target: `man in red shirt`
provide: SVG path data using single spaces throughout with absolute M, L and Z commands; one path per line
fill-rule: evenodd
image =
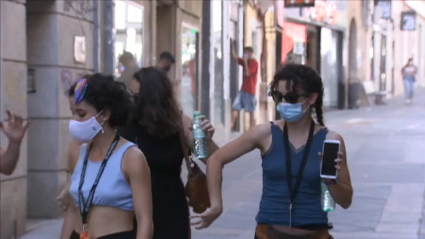
M 256 122 L 254 114 L 256 106 L 256 96 L 255 98 L 257 79 L 258 63 L 253 57 L 253 47 L 245 47 L 243 53 L 244 53 L 242 58 L 238 57 L 236 53 L 233 40 L 231 38 L 231 50 L 232 58 L 237 61 L 239 65 L 243 66 L 243 82 L 241 88 L 235 99 L 233 103 L 232 120 L 232 129 L 233 131 L 236 121 L 237 117 L 239 113 L 242 109 L 249 114 L 250 118 L 250 128 L 255 126 Z

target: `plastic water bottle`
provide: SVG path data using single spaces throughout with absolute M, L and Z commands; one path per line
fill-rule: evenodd
M 207 140 L 206 135 L 201 125 L 201 119 L 200 117 L 201 115 L 199 111 L 195 111 L 193 114 L 193 119 L 192 123 L 193 133 L 194 152 L 195 157 L 199 159 L 203 159 L 208 157 L 208 153 Z
M 321 203 L 323 211 L 327 212 L 331 212 L 335 210 L 336 206 L 336 204 L 331 195 L 326 184 L 322 183 L 321 184 Z

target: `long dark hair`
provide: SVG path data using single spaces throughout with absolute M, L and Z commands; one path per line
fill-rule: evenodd
M 320 125 L 324 126 L 323 112 L 322 108 L 323 104 L 323 100 L 324 90 L 322 80 L 318 73 L 308 66 L 299 64 L 290 63 L 285 65 L 279 70 L 276 73 L 273 80 L 270 85 L 270 90 L 269 95 L 276 91 L 276 88 L 279 81 L 287 81 L 292 83 L 292 89 L 289 88 L 291 84 L 287 84 L 287 88 L 288 92 L 295 92 L 297 88 L 302 89 L 308 94 L 317 93 L 318 96 L 315 103 L 314 108 L 316 115 L 317 121 Z
M 172 84 L 165 71 L 155 67 L 147 67 L 141 69 L 135 73 L 134 78 L 140 83 L 139 98 L 136 106 L 135 119 L 146 128 L 149 134 L 154 135 L 160 138 L 164 138 L 176 133 L 177 133 L 180 127 L 181 113 L 179 106 L 174 95 L 174 92 Z

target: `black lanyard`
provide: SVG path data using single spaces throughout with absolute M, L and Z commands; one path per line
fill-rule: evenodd
M 118 134 L 114 139 L 101 165 L 98 173 L 94 182 L 87 198 L 87 200 L 84 199 L 84 196 L 82 192 L 82 187 L 84 183 L 84 181 L 88 160 L 90 149 L 90 147 L 88 147 L 84 158 L 81 175 L 80 182 L 78 190 L 79 202 L 80 200 L 79 207 L 80 211 L 83 225 L 87 225 L 87 219 L 90 208 L 91 208 L 94 196 L 94 193 L 105 168 L 106 164 L 115 148 L 117 145 L 120 138 Z
M 289 141 L 287 124 L 285 122 L 283 133 L 285 147 L 286 159 L 286 165 L 287 181 L 290 199 L 289 200 L 290 228 L 292 223 L 292 208 L 293 204 L 298 192 L 302 178 L 303 172 L 308 158 L 311 145 L 314 133 L 315 124 L 312 120 L 310 127 L 310 129 L 307 142 L 305 146 L 302 160 L 296 178 L 295 184 L 293 187 L 292 174 L 290 148 Z

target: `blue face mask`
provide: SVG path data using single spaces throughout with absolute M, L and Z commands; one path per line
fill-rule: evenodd
M 279 103 L 276 108 L 277 110 L 280 114 L 282 119 L 283 119 L 288 122 L 296 122 L 300 120 L 304 115 L 307 109 L 303 110 L 302 107 L 305 102 L 301 102 L 303 103 L 297 103 L 293 104 L 289 103 Z
M 247 54 L 243 54 L 243 57 L 244 59 L 248 59 L 248 55 Z

